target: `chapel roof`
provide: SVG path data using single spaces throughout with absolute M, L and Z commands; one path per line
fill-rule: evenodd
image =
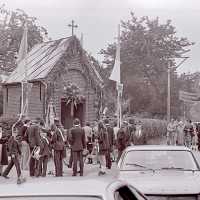
M 18 65 L 15 70 L 11 73 L 5 82 L 5 84 L 18 83 L 22 82 L 25 78 L 25 74 L 27 73 L 27 79 L 28 81 L 39 80 L 46 78 L 48 74 L 49 74 L 61 57 L 68 49 L 70 45 L 71 41 L 76 37 L 66 37 L 68 38 L 64 38 L 52 41 L 45 42 L 35 45 L 32 49 L 27 55 Z M 92 72 L 95 77 L 94 78 L 98 83 L 103 84 L 103 81 L 99 73 L 95 67 L 89 60 L 89 57 L 88 59 L 88 66 Z M 26 72 L 24 67 L 26 62 L 27 69 Z M 86 59 L 87 58 L 87 54 L 85 54 Z

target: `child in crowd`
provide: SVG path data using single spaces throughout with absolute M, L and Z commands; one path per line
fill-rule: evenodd
M 48 140 L 47 133 L 43 131 L 41 131 L 40 136 L 41 134 L 40 143 L 40 147 L 39 158 L 39 162 L 37 170 L 37 176 L 36 174 L 37 178 L 39 176 L 46 177 L 47 168 L 47 164 L 51 154 L 50 145 L 50 141 Z
M 88 157 L 88 164 L 92 164 L 93 162 L 91 152 L 92 154 L 93 147 L 92 138 L 90 137 L 88 137 L 86 146 L 87 146 L 88 153 L 89 153 L 87 157 Z
M 19 159 L 20 161 L 21 152 L 18 141 L 17 140 L 17 136 L 10 136 L 9 140 L 8 141 L 8 154 L 11 158 L 11 159 L 7 167 L 3 173 L 2 176 L 5 178 L 9 178 L 8 175 L 14 165 L 15 165 L 17 173 L 17 178 L 18 176 L 17 183 L 18 184 L 20 184 L 26 180 L 23 177 L 22 179 L 21 172 L 20 163 Z

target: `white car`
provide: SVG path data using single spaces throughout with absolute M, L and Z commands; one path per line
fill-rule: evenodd
M 122 181 L 113 180 L 111 181 L 104 178 L 99 178 L 99 180 L 91 179 L 79 179 L 75 178 L 75 179 L 69 177 L 65 179 L 53 179 L 55 180 L 35 179 L 24 183 L 20 185 L 10 183 L 0 184 L 0 200 L 146 200 L 148 199 L 133 187 Z
M 192 151 L 186 147 L 180 146 L 173 146 L 151 145 L 146 145 L 142 146 L 132 146 L 127 148 L 122 155 L 120 160 L 118 164 L 119 170 L 119 180 L 125 180 L 137 188 L 151 200 L 200 200 L 200 168 L 198 163 Z

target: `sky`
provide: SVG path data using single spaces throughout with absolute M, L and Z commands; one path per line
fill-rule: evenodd
M 71 35 L 71 30 L 68 26 L 72 19 L 73 19 L 78 26 L 74 33 L 80 38 L 83 32 L 83 45 L 85 49 L 101 62 L 103 57 L 98 53 L 102 48 L 106 48 L 109 43 L 113 43 L 117 34 L 117 27 L 121 20 L 126 21 L 130 18 L 130 11 L 134 12 L 137 17 L 148 16 L 152 18 L 158 17 L 162 23 L 171 18 L 173 24 L 176 28 L 177 34 L 178 36 L 187 37 L 190 41 L 195 42 L 195 45 L 191 47 L 191 50 L 188 54 L 189 58 L 178 69 L 179 72 L 191 72 L 200 71 L 200 27 L 198 21 L 200 18 L 200 0 L 0 0 L 0 3 L 5 3 L 7 9 L 12 10 L 19 8 L 24 10 L 28 15 L 36 17 L 40 25 L 45 27 L 48 31 L 49 35 L 52 39 L 56 39 L 69 36 Z

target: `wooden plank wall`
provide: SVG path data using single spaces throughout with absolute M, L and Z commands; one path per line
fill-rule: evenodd
M 8 85 L 3 87 L 3 115 L 7 117 L 16 117 L 19 113 L 20 115 L 20 106 L 21 92 L 21 88 L 20 84 L 15 84 L 17 85 Z
M 32 88 L 31 91 L 31 95 L 29 97 L 29 116 L 32 120 L 33 119 L 37 117 L 43 118 L 44 107 L 43 109 L 44 103 L 43 104 L 44 99 L 44 95 L 45 89 L 43 84 L 39 82 L 35 82 L 37 83 L 34 83 Z
M 84 123 L 87 121 L 92 122 L 96 119 L 97 115 L 96 110 L 94 107 L 94 103 L 96 98 L 96 95 L 94 87 L 91 83 L 87 76 L 86 71 L 81 64 L 80 58 L 81 57 L 77 55 L 66 64 L 68 70 L 62 71 L 62 75 L 58 76 L 54 84 L 55 85 L 54 92 L 54 102 L 57 116 L 61 119 L 61 98 L 65 97 L 63 96 L 64 89 L 64 85 L 63 81 L 70 81 L 75 84 L 81 89 L 82 93 L 86 98 L 85 117 Z M 20 113 L 20 107 L 21 85 L 19 84 L 17 85 L 12 85 L 4 86 L 3 90 L 4 98 L 4 110 L 3 108 L 4 115 L 11 116 L 16 115 Z M 42 83 L 40 87 L 40 82 L 34 82 L 31 93 L 29 97 L 29 117 L 32 119 L 36 117 L 40 117 L 43 118 L 44 114 L 45 87 Z M 53 82 L 53 77 L 57 71 L 57 67 L 60 66 L 55 66 L 48 76 L 47 81 Z M 8 101 L 7 103 L 6 87 L 8 87 Z
M 15 84 L 17 85 L 10 85 L 4 86 L 3 91 L 3 115 L 9 117 L 14 117 L 20 114 L 20 110 L 21 90 L 21 85 L 19 84 Z M 32 87 L 30 96 L 29 97 L 29 116 L 32 120 L 33 119 L 37 117 L 43 118 L 43 114 L 44 110 L 43 106 L 44 104 L 44 95 L 45 89 L 43 85 L 41 83 L 41 92 L 40 89 L 40 82 L 35 82 Z M 8 97 L 7 94 L 7 90 L 8 92 Z M 8 91 L 7 89 L 8 87 Z

